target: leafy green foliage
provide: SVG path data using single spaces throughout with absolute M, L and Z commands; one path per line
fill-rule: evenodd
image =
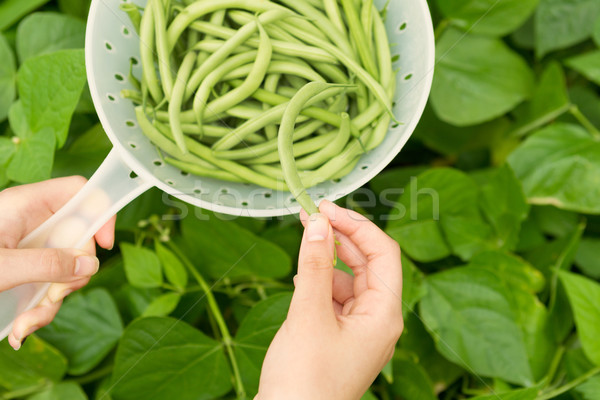
M 439 117 L 444 121 L 457 126 L 467 126 L 489 121 L 506 113 L 531 95 L 533 83 L 533 76 L 528 66 L 522 58 L 499 40 L 480 36 L 465 34 L 456 30 L 447 30 L 439 40 L 436 46 L 437 61 L 436 74 L 432 89 L 431 98 L 432 104 Z
M 115 400 L 124 399 L 163 399 L 167 398 L 192 399 L 211 399 L 228 392 L 231 387 L 227 362 L 220 343 L 210 338 L 183 322 L 170 318 L 151 317 L 137 320 L 128 326 L 121 338 L 116 356 L 113 376 L 114 388 L 111 395 Z
M 437 37 L 437 63 L 431 100 L 415 132 L 397 159 L 365 187 L 338 203 L 365 214 L 402 245 L 404 331 L 393 358 L 362 399 L 422 399 L 599 400 L 599 322 L 600 174 L 600 86 L 598 53 L 600 49 L 600 1 L 591 0 L 429 0 Z M 170 200 L 154 188 L 118 213 L 115 250 L 99 252 L 102 269 L 80 293 L 69 295 L 53 323 L 28 338 L 18 353 L 5 342 L 0 343 L 0 399 L 230 399 L 253 396 L 257 392 L 260 369 L 267 347 L 287 314 L 302 228 L 296 216 L 273 219 L 228 218 Z M 21 183 L 75 174 L 91 177 L 112 146 L 97 118 L 85 82 L 83 38 L 89 0 L 5 0 L 0 3 L 0 189 Z

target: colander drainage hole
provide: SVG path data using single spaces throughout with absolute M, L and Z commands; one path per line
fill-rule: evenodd
M 189 176 L 189 173 L 185 171 L 181 171 L 181 175 L 184 176 Z
M 126 125 L 129 127 L 135 127 L 135 123 L 132 121 L 128 120 L 127 122 L 126 120 Z
M 166 182 L 167 184 L 172 186 L 173 184 L 174 186 L 175 182 L 171 180 L 167 180 Z
M 129 143 L 130 147 L 134 149 L 137 147 L 135 143 Z
M 241 204 L 242 206 L 247 207 L 248 206 L 248 202 L 247 201 L 243 201 Z
M 221 194 L 228 194 L 228 190 L 226 188 L 222 188 L 220 191 Z
M 392 58 L 392 62 L 394 63 L 398 61 L 399 61 L 400 57 L 400 55 L 398 54 L 394 55 Z
M 105 42 L 105 46 L 108 51 L 112 51 L 113 49 L 112 44 L 109 42 Z
M 404 79 L 406 80 L 410 80 L 413 76 L 413 74 L 411 73 L 409 74 L 407 74 Z
M 269 192 L 265 193 L 264 192 L 264 197 L 267 198 L 271 198 L 271 193 L 267 193 Z
M 399 31 L 404 31 L 407 27 L 407 23 L 405 22 L 401 24 L 399 28 Z
M 134 57 L 130 57 L 130 61 L 132 65 L 138 65 L 139 63 L 138 59 Z
M 123 27 L 122 30 L 123 35 L 128 36 L 129 36 L 130 32 L 128 28 L 127 27 Z
M 193 190 L 194 194 L 198 195 L 202 193 L 203 192 L 199 189 L 195 189 Z
M 129 174 L 130 179 L 135 179 L 139 176 L 133 171 L 131 171 L 130 176 Z
M 367 165 L 363 165 L 362 167 L 361 165 L 361 170 L 366 170 L 370 167 Z
M 118 81 L 122 82 L 126 79 L 123 76 L 123 75 L 117 73 L 117 74 L 114 75 L 115 79 Z
M 401 125 L 398 123 L 394 123 L 392 126 L 392 128 L 397 128 Z
M 107 97 L 109 101 L 114 102 L 116 100 L 115 97 L 109 94 L 108 93 Z
M 162 161 L 157 160 L 152 163 L 156 166 L 162 166 Z

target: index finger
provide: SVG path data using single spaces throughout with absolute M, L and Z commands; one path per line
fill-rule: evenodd
M 366 258 L 367 262 L 367 288 L 382 292 L 392 292 L 396 297 L 401 297 L 402 281 L 402 275 L 399 245 L 372 222 L 360 214 L 356 212 L 342 208 L 329 201 L 324 201 L 319 205 L 320 212 L 328 217 L 333 228 L 347 237 Z

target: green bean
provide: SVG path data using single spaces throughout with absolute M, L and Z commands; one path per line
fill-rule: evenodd
M 303 32 L 292 26 L 288 26 L 288 30 L 298 37 L 303 37 L 307 42 L 320 47 L 329 52 L 336 57 L 351 71 L 373 92 L 377 99 L 396 122 L 398 122 L 393 115 L 391 108 L 391 102 L 386 92 L 380 83 L 378 82 L 356 62 L 338 48 L 331 44 L 309 34 L 310 33 Z
M 199 136 L 210 138 L 220 138 L 231 132 L 231 129 L 226 127 L 210 125 L 204 124 L 201 134 L 201 131 L 197 124 L 182 124 L 182 131 L 188 135 Z M 254 133 L 246 136 L 245 141 L 251 144 L 258 144 L 266 142 L 265 138 L 258 134 Z
M 279 84 L 281 76 L 280 74 L 270 74 L 265 80 L 264 86 L 265 90 L 275 93 Z M 269 125 L 264 128 L 267 139 L 271 139 L 276 138 L 277 134 L 277 127 L 274 125 Z M 263 110 L 266 111 L 270 108 L 270 105 L 266 103 L 263 103 Z
M 303 44 L 303 42 L 286 32 L 285 30 L 270 24 L 265 27 L 269 36 L 275 39 L 280 40 L 287 43 Z M 254 17 L 253 14 L 241 11 L 233 10 L 228 13 L 228 15 L 236 24 L 243 25 L 252 21 Z
M 263 13 L 267 14 L 271 11 L 278 11 L 279 15 L 278 19 L 294 14 L 290 10 L 280 6 L 268 0 L 206 0 L 193 3 L 176 16 L 169 27 L 167 34 L 168 38 L 169 49 L 173 49 L 177 41 L 185 29 L 194 21 L 206 15 L 216 11 L 232 8 L 237 8 L 247 10 L 253 13 Z M 261 23 L 267 23 L 261 19 Z
M 219 10 L 212 14 L 210 19 L 210 23 L 217 26 L 223 24 L 226 14 L 226 10 Z M 199 67 L 207 60 L 210 55 L 209 51 L 198 54 L 197 66 Z M 210 40 L 213 38 L 207 35 L 203 40 Z M 189 30 L 192 32 L 194 30 Z M 196 43 L 197 41 L 193 42 Z
M 317 95 L 331 88 L 331 84 L 316 82 L 310 82 L 299 91 L 290 101 L 281 120 L 280 128 L 278 134 L 278 149 L 281 165 L 285 180 L 292 195 L 296 198 L 298 202 L 309 214 L 318 213 L 318 209 L 306 191 L 301 179 L 295 166 L 295 162 L 293 152 L 293 133 L 296 120 L 297 117 L 308 102 Z
M 293 156 L 298 157 L 313 153 L 320 149 L 322 149 L 332 142 L 337 135 L 336 133 L 329 133 L 329 134 L 318 136 L 298 142 L 293 142 Z M 279 161 L 279 153 L 276 149 L 275 151 L 257 158 L 249 159 L 244 161 L 245 164 L 267 164 L 274 163 Z M 349 124 L 348 126 L 348 133 L 349 131 Z M 299 166 L 298 169 L 302 169 Z
M 192 75 L 188 83 L 186 91 L 186 99 L 190 98 L 192 94 L 198 87 L 202 81 L 210 72 L 218 67 L 238 46 L 242 44 L 256 31 L 257 27 L 256 19 L 239 29 L 236 34 L 226 41 L 224 45 L 210 56 Z M 266 12 L 258 17 L 259 24 L 267 24 L 283 18 L 289 15 L 289 11 L 285 10 L 274 10 Z M 251 0 L 259 3 L 263 0 Z M 247 0 L 235 0 L 238 2 Z M 233 0 L 222 0 L 226 2 Z M 205 4 L 203 2 L 194 4 Z
M 222 180 L 232 182 L 245 182 L 245 180 L 229 172 L 221 170 L 216 169 L 212 169 L 204 167 L 195 163 L 181 161 L 170 157 L 166 157 L 164 161 L 176 167 L 185 172 L 191 173 L 196 175 Z
M 162 0 L 150 0 L 153 11 L 155 26 L 155 36 L 159 70 L 161 77 L 161 81 L 166 99 L 170 101 L 174 83 L 171 71 L 170 59 L 166 31 L 165 12 L 163 8 Z
M 185 86 L 196 60 L 196 53 L 190 52 L 185 57 L 177 74 L 175 83 L 173 87 L 170 101 L 168 107 L 168 112 L 170 121 L 170 125 L 175 141 L 179 148 L 183 153 L 187 153 L 187 149 L 184 140 L 184 134 L 181 127 L 180 113 L 184 95 Z
M 325 11 L 328 17 L 332 23 L 339 31 L 345 35 L 347 35 L 347 30 L 340 11 L 337 0 L 323 0 L 324 8 L 325 6 Z
M 334 158 L 346 144 L 350 138 L 350 116 L 346 113 L 342 113 L 342 123 L 338 133 L 333 140 L 316 152 L 296 161 L 296 167 L 301 170 L 306 170 L 315 168 L 323 164 L 328 160 Z
M 280 120 L 284 114 L 289 102 L 278 105 L 272 108 L 257 118 L 249 120 L 231 132 L 216 143 L 212 148 L 216 151 L 228 150 L 241 143 L 248 134 L 255 132 L 261 129 L 265 126 L 276 122 Z M 317 103 L 325 99 L 339 94 L 345 88 L 338 86 L 330 86 L 312 98 L 307 104 L 307 106 Z
M 263 143 L 248 147 L 239 149 L 222 151 L 215 151 L 214 154 L 217 158 L 233 160 L 240 160 L 253 158 L 262 156 L 271 152 L 277 149 L 277 138 L 275 138 Z M 294 131 L 293 136 L 293 141 L 298 141 L 312 134 L 326 124 L 321 121 L 314 121 L 308 122 Z
M 142 17 L 140 28 L 140 56 L 142 68 L 142 81 L 144 86 L 147 86 L 150 94 L 156 103 L 159 103 L 163 97 L 162 89 L 160 87 L 158 78 L 154 64 L 154 60 L 153 49 L 155 41 L 154 36 L 154 19 L 152 7 L 147 7 Z
M 267 67 L 267 73 L 270 74 L 288 74 L 286 75 L 301 77 L 307 80 L 312 80 L 325 82 L 325 79 L 319 74 L 309 67 L 286 61 L 273 61 Z M 250 73 L 252 66 L 245 65 L 238 68 L 227 74 L 223 79 L 224 80 L 238 79 L 242 77 L 246 76 Z
M 375 7 L 372 0 L 362 0 L 361 16 L 360 20 L 363 34 L 367 45 L 368 53 L 372 56 L 374 50 L 373 45 L 373 15 L 378 12 Z
M 140 33 L 141 17 L 140 11 L 138 7 L 134 4 L 128 3 L 120 4 L 119 8 L 123 11 L 127 13 L 130 19 L 135 30 L 138 34 Z
M 196 43 L 190 50 L 198 50 L 209 53 L 213 53 L 219 50 L 225 43 L 225 41 L 212 39 L 208 40 L 205 39 Z M 249 46 L 239 46 L 233 50 L 231 54 L 238 54 L 244 52 L 252 51 L 254 49 Z M 199 67 L 206 61 L 203 60 Z
M 319 48 L 299 43 L 292 43 L 280 40 L 276 40 L 272 39 L 273 52 L 280 54 L 304 58 L 320 62 L 329 63 L 338 63 L 337 59 L 333 57 L 326 52 Z M 233 29 L 217 25 L 208 22 L 198 21 L 191 24 L 190 27 L 200 32 L 206 33 L 218 38 L 224 39 L 228 39 L 235 35 L 237 31 Z M 251 37 L 244 43 L 248 46 L 257 48 L 260 42 L 257 38 Z
M 257 19 L 256 23 L 258 24 L 261 40 L 258 50 L 256 59 L 251 70 L 243 84 L 220 97 L 207 104 L 208 95 L 204 96 L 199 90 L 194 98 L 194 102 L 193 106 L 199 127 L 202 127 L 204 118 L 205 109 L 213 114 L 217 114 L 226 110 L 238 104 L 250 96 L 253 92 L 259 88 L 266 74 L 271 60 L 272 52 L 271 42 L 266 32 L 263 27 Z

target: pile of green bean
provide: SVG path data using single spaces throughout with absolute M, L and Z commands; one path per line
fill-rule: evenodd
M 391 107 L 395 85 L 389 44 L 382 16 L 371 0 L 149 0 L 143 12 L 128 4 L 124 6 L 140 35 L 142 74 L 140 81 L 130 76 L 138 90 L 123 90 L 123 96 L 136 102 L 136 116 L 143 131 L 162 152 L 165 161 L 186 172 L 233 182 L 246 182 L 277 190 L 289 190 L 306 209 L 311 202 L 303 189 L 331 179 L 341 178 L 352 171 L 362 154 L 378 146 L 384 138 L 393 117 Z

